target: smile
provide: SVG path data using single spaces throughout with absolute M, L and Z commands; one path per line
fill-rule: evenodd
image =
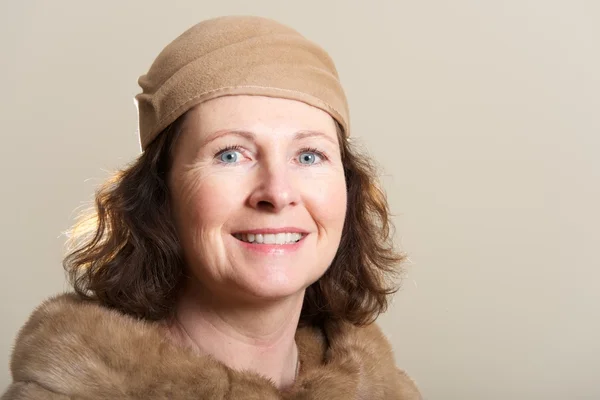
M 288 232 L 286 233 L 280 233 L 272 234 L 268 233 L 264 234 L 240 233 L 233 234 L 234 237 L 244 242 L 258 244 L 275 245 L 279 245 L 294 244 L 301 240 L 305 235 L 301 233 L 293 232 Z

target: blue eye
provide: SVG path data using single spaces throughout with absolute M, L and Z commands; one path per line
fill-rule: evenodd
M 236 150 L 227 150 L 222 152 L 219 156 L 219 160 L 224 163 L 235 163 L 239 161 L 240 156 L 240 152 Z
M 299 162 L 302 164 L 309 165 L 314 164 L 320 161 L 321 157 L 317 152 L 313 151 L 305 151 L 299 154 Z

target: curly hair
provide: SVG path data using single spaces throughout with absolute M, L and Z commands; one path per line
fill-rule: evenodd
M 185 272 L 181 246 L 172 219 L 167 176 L 171 165 L 174 144 L 180 134 L 185 114 L 161 133 L 135 161 L 103 184 L 96 193 L 95 207 L 82 216 L 70 231 L 69 250 L 63 262 L 70 283 L 80 296 L 136 317 L 151 320 L 159 320 L 169 317 L 173 312 L 177 295 L 183 284 Z M 390 295 L 398 289 L 399 265 L 404 256 L 394 248 L 388 202 L 379 185 L 375 168 L 369 157 L 360 153 L 343 135 L 342 128 L 338 125 L 338 135 L 347 190 L 347 209 L 340 245 L 331 264 L 323 276 L 306 289 L 299 324 L 321 324 L 327 320 L 341 320 L 358 325 L 370 323 L 387 308 Z

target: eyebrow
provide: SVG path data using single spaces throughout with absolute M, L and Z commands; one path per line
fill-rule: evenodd
M 337 146 L 338 145 L 337 140 L 337 136 L 335 139 L 324 133 L 319 131 L 305 130 L 297 132 L 294 136 L 294 140 L 298 140 L 310 137 L 320 137 L 329 141 L 333 144 Z
M 202 144 L 202 147 L 222 137 L 232 135 L 241 137 L 251 141 L 256 141 L 256 136 L 253 132 L 242 130 L 235 130 L 222 130 L 216 131 L 209 136 Z M 320 137 L 328 141 L 337 146 L 338 145 L 337 140 L 329 136 L 324 133 L 319 131 L 307 130 L 303 130 L 295 133 L 293 137 L 294 140 L 299 140 L 312 137 Z
M 221 130 L 213 132 L 206 140 L 204 140 L 201 144 L 202 147 L 222 137 L 232 135 L 238 136 L 255 142 L 256 136 L 254 133 L 248 131 L 240 130 Z

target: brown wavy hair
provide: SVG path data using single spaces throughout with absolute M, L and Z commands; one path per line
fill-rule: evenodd
M 79 295 L 130 315 L 149 320 L 160 320 L 171 316 L 177 295 L 186 277 L 182 251 L 172 219 L 167 178 L 172 159 L 174 144 L 180 134 L 184 115 L 164 130 L 131 165 L 117 173 L 96 191 L 95 207 L 81 217 L 70 232 L 69 251 L 63 261 L 70 283 Z M 362 153 L 345 138 L 339 125 L 338 136 L 347 189 L 347 210 L 340 245 L 331 265 L 320 279 L 307 288 L 300 319 L 300 324 L 321 324 L 327 320 L 341 320 L 356 324 L 368 324 L 387 308 L 389 296 L 397 290 L 397 281 L 403 256 L 394 248 L 388 202 L 378 183 L 376 169 L 369 157 Z

